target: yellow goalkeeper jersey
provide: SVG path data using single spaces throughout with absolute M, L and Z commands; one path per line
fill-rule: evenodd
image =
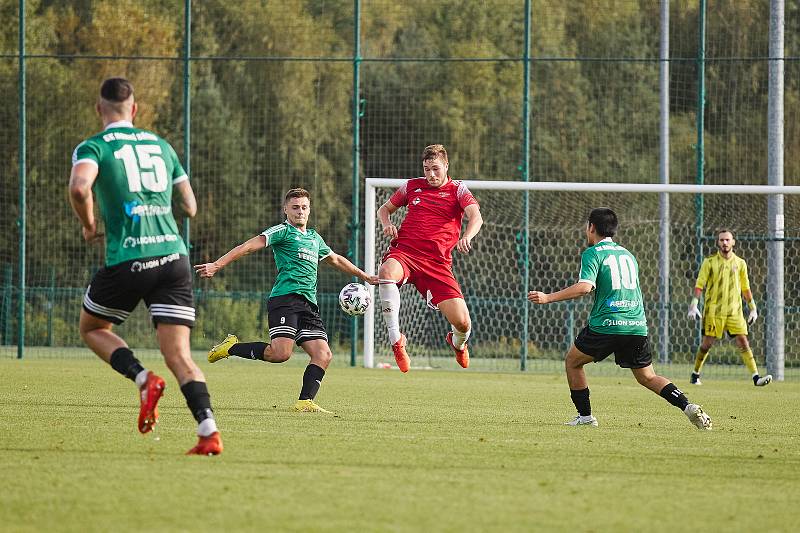
M 724 259 L 718 251 L 717 253 L 704 259 L 696 282 L 695 287 L 705 291 L 704 317 L 718 317 L 743 316 L 742 299 L 742 292 L 750 289 L 747 266 L 744 260 L 732 253 L 730 259 Z

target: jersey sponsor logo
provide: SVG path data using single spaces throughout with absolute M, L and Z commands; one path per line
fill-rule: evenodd
M 161 235 L 152 235 L 137 237 L 128 236 L 123 241 L 123 248 L 132 248 L 149 245 L 160 244 L 167 242 L 175 242 L 178 240 L 178 236 L 171 234 L 165 234 Z
M 442 198 L 449 197 L 450 195 L 450 193 L 442 191 L 439 191 L 438 194 L 438 196 Z
M 317 262 L 318 258 L 318 252 L 315 250 L 311 250 L 307 248 L 298 248 L 298 258 L 307 260 Z
M 166 264 L 178 260 L 180 256 L 177 252 L 169 255 L 143 262 L 135 261 L 131 264 L 131 272 L 135 273 L 165 265 Z
M 635 320 L 613 319 L 604 319 L 602 325 L 605 326 L 646 326 L 646 320 Z
M 638 308 L 641 304 L 641 302 L 634 300 L 615 300 L 610 298 L 606 300 L 606 304 L 611 310 L 629 309 Z
M 102 137 L 105 142 L 111 142 L 116 140 L 121 141 L 158 141 L 158 138 L 154 134 L 146 132 L 131 133 L 117 132 L 111 132 L 106 134 Z
M 141 217 L 159 216 L 163 216 L 171 213 L 171 206 L 165 206 L 144 204 L 140 204 L 137 199 L 129 202 L 124 202 L 124 208 L 126 215 L 133 219 L 133 223 L 138 223 Z

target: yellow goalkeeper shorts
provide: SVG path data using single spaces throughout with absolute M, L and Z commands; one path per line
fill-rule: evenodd
M 742 315 L 736 316 L 727 316 L 719 317 L 707 316 L 703 318 L 703 327 L 704 335 L 711 337 L 722 338 L 726 330 L 730 336 L 741 335 L 748 335 L 748 330 L 746 321 Z

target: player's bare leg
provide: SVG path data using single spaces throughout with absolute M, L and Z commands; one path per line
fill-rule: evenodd
M 380 283 L 379 288 L 379 294 L 381 302 L 382 315 L 386 324 L 389 340 L 393 350 L 398 368 L 403 372 L 408 372 L 410 365 L 410 359 L 406 351 L 406 337 L 400 331 L 399 319 L 400 301 L 399 286 L 395 283 Z M 399 261 L 393 258 L 388 258 L 380 267 L 378 275 L 381 280 L 394 280 L 401 283 L 404 273 L 403 268 Z
M 177 379 L 188 406 L 198 424 L 197 433 L 199 439 L 198 444 L 186 453 L 190 455 L 218 455 L 224 450 L 211 406 L 210 397 L 203 373 L 191 358 L 190 343 L 190 328 L 184 325 L 159 323 L 156 332 L 160 349 L 167 365 Z
M 679 389 L 668 379 L 656 374 L 652 365 L 648 365 L 647 367 L 631 369 L 638 383 L 659 395 L 672 405 L 682 410 L 689 420 L 694 425 L 699 429 L 711 429 L 712 424 L 711 419 L 702 409 L 699 405 L 690 403 L 684 393 Z
M 79 331 L 84 342 L 104 361 L 111 365 L 117 372 L 134 381 L 140 392 L 140 411 L 138 419 L 138 428 L 141 433 L 146 433 L 152 430 L 158 419 L 157 404 L 165 388 L 165 383 L 162 378 L 145 369 L 134 355 L 124 340 L 112 331 L 113 323 L 94 316 L 82 309 L 79 321 Z
M 310 361 L 304 372 L 302 386 L 298 400 L 295 405 L 294 410 L 304 412 L 314 412 L 331 413 L 317 405 L 314 400 L 320 388 L 322 380 L 333 356 L 327 341 L 323 339 L 314 339 L 306 341 L 301 344 L 301 348 L 310 356 Z
M 471 332 L 471 321 L 468 309 L 464 299 L 460 298 L 453 298 L 441 301 L 438 305 L 439 309 L 452 326 L 452 331 L 447 334 L 446 340 L 455 352 L 457 362 L 464 368 L 469 367 L 469 353 L 467 345 L 467 341 Z
M 82 309 L 80 313 L 79 326 L 79 330 L 81 337 L 90 349 L 104 361 L 110 363 L 111 354 L 118 348 L 128 348 L 127 343 L 112 330 L 113 324 L 107 321 L 94 316 Z
M 565 367 L 571 398 L 579 414 L 573 419 L 567 422 L 565 425 L 575 426 L 586 425 L 595 427 L 599 425 L 596 419 L 591 412 L 590 396 L 587 379 L 583 367 L 587 364 L 593 362 L 593 358 L 577 349 L 573 343 L 570 348 L 565 359 Z
M 271 343 L 265 346 L 261 355 L 261 359 L 267 362 L 274 363 L 281 363 L 286 361 L 291 358 L 292 353 L 294 346 L 294 339 L 286 337 L 277 337 L 271 340 Z

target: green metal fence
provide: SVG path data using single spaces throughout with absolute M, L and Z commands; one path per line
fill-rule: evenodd
M 132 5 L 98 1 L 55 3 L 39 0 L 0 0 L 0 150 L 7 164 L 0 178 L 0 225 L 0 333 L 7 352 L 22 356 L 23 348 L 80 346 L 76 323 L 83 290 L 102 260 L 101 250 L 84 245 L 65 196 L 73 146 L 101 128 L 92 108 L 102 78 L 122 74 L 133 81 L 141 107 L 137 125 L 155 130 L 174 145 L 191 176 L 200 207 L 197 218 L 181 222 L 193 263 L 210 260 L 280 220 L 280 202 L 287 187 L 304 186 L 312 192 L 312 223 L 335 250 L 360 263 L 363 221 L 361 185 L 365 177 L 410 177 L 418 175 L 421 148 L 436 141 L 447 145 L 456 177 L 492 180 L 658 182 L 660 2 L 653 0 L 593 0 L 575 4 L 551 0 L 425 1 L 363 0 L 203 1 L 142 1 Z M 765 184 L 769 0 L 685 0 L 669 2 L 670 181 L 677 183 Z M 276 272 L 266 251 L 243 259 L 213 281 L 196 283 L 198 322 L 192 343 L 202 349 L 231 330 L 248 339 L 265 336 L 264 300 Z M 785 184 L 800 185 L 800 8 L 796 3 L 786 3 Z M 336 349 L 357 356 L 357 324 L 336 311 L 336 292 L 348 279 L 323 267 L 320 282 L 322 310 Z M 712 248 L 713 231 L 742 205 L 706 205 L 699 198 L 695 212 L 682 222 L 695 227 L 695 241 L 680 244 L 697 261 Z M 154 347 L 154 337 L 141 309 L 120 329 L 133 345 Z M 695 270 L 671 290 L 677 314 L 687 297 Z M 768 238 L 762 222 L 744 220 L 735 229 L 756 239 Z M 792 269 L 787 271 L 787 313 L 800 307 Z M 522 235 L 523 260 L 536 253 L 529 235 Z M 787 246 L 799 236 L 795 222 L 787 227 Z M 526 195 L 519 219 L 527 219 L 530 206 Z M 520 327 L 527 339 L 528 319 Z

